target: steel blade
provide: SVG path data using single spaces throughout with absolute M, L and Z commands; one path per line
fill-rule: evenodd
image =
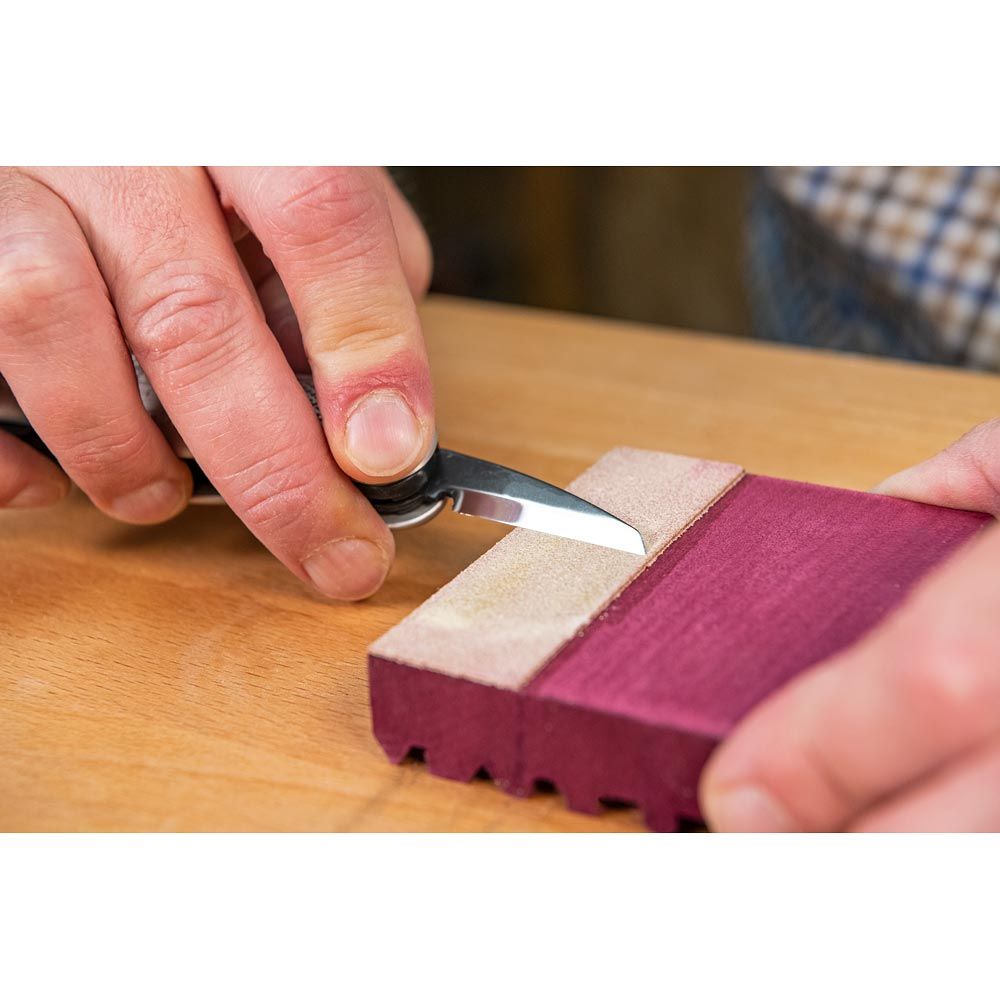
M 646 551 L 642 536 L 635 528 L 599 507 L 551 484 L 500 465 L 441 448 L 439 471 L 434 487 L 436 493 L 451 497 L 456 512 L 639 555 L 645 555 Z

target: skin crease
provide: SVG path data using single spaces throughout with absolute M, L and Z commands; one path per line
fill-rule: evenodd
M 755 708 L 716 751 L 703 774 L 699 797 L 709 825 L 719 831 L 984 831 L 1000 829 L 1000 702 L 1000 593 L 996 572 L 1000 561 L 1000 526 L 993 525 L 922 582 L 899 609 L 853 647 L 811 670 Z M 997 514 L 1000 510 L 1000 420 L 978 426 L 940 454 L 883 482 L 875 491 L 923 502 Z
M 228 504 L 291 571 L 329 597 L 360 600 L 381 586 L 394 554 L 390 531 L 349 480 L 381 482 L 413 472 L 435 441 L 431 379 L 415 304 L 426 294 L 431 272 L 430 244 L 416 216 L 385 171 L 371 168 L 6 168 L 0 172 L 0 371 L 32 424 L 68 474 L 8 436 L 0 437 L 0 506 L 46 506 L 63 498 L 72 479 L 108 515 L 133 523 L 156 523 L 184 509 L 191 493 L 190 476 L 139 403 L 129 352 L 135 354 L 179 432 Z M 312 369 L 324 422 L 319 425 L 292 372 Z

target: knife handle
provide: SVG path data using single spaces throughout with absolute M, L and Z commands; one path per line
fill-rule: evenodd
M 407 477 L 387 484 L 354 483 L 391 528 L 400 528 L 422 523 L 438 512 L 443 506 L 443 500 L 429 501 L 425 490 L 439 462 L 439 450 L 436 446 L 431 456 L 421 468 Z M 193 481 L 192 504 L 223 504 L 223 500 L 205 473 L 190 454 L 163 412 L 158 401 L 142 375 L 140 389 L 144 404 L 165 431 L 180 459 L 189 467 Z M 13 402 L 4 399 L 4 412 L 0 416 L 0 430 L 11 434 L 54 462 L 54 456 Z M 319 419 L 320 414 L 311 378 L 299 375 L 299 379 Z M 0 389 L 6 388 L 0 378 Z
M 191 503 L 218 504 L 224 502 L 204 472 L 193 458 L 178 456 L 188 467 L 192 476 L 193 486 Z M 30 424 L 8 420 L 0 420 L 0 430 L 13 436 L 31 447 L 45 457 L 58 464 L 56 458 L 34 430 Z

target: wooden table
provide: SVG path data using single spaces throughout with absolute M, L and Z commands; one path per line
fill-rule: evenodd
M 8 830 L 626 830 L 642 828 L 634 811 L 613 811 L 598 819 L 569 813 L 556 794 L 514 800 L 484 780 L 462 785 L 433 778 L 419 765 L 390 766 L 370 734 L 365 647 L 494 542 L 503 528 L 448 514 L 424 528 L 397 536 L 399 558 L 383 591 L 361 606 L 337 606 L 314 597 L 263 550 L 228 510 L 197 507 L 164 527 L 138 529 L 113 523 L 77 497 L 51 512 L 0 512 L 0 828 Z M 441 437 L 449 446 L 503 462 L 561 484 L 567 482 L 607 449 L 622 444 L 735 461 L 756 472 L 861 489 L 927 455 L 1000 410 L 1000 381 L 990 376 L 437 298 L 422 310 L 436 377 Z

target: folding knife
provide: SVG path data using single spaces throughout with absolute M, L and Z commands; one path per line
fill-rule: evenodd
M 439 514 L 450 500 L 455 512 L 644 556 L 646 550 L 640 531 L 603 509 L 553 485 L 489 461 L 437 447 L 420 469 L 400 480 L 385 484 L 355 483 L 392 530 L 421 525 Z M 180 457 L 191 469 L 194 485 L 192 503 L 224 503 L 179 436 L 143 373 L 136 365 L 137 382 L 143 404 L 157 422 Z M 8 431 L 49 457 L 53 457 L 29 423 L 5 383 L 0 378 L 0 430 Z M 299 381 L 320 416 L 311 377 L 300 374 Z

